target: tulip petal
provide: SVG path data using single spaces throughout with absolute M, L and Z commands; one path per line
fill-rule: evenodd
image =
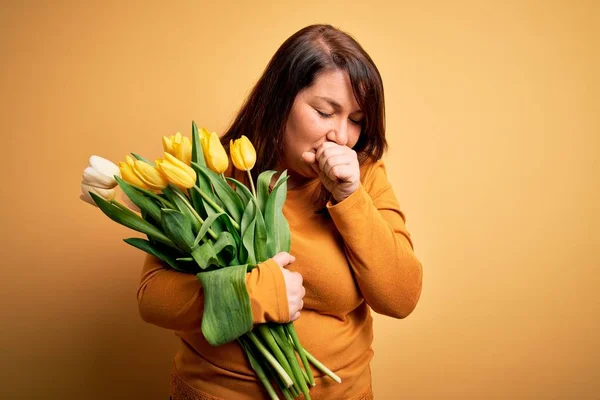
M 172 154 L 174 150 L 173 149 L 173 141 L 171 137 L 163 136 L 162 140 L 163 146 L 164 151 Z
M 88 192 L 92 192 L 99 196 L 108 201 L 115 197 L 115 189 L 105 189 L 92 186 L 82 183 L 81 188 L 84 197 L 84 201 L 90 202 L 90 204 L 96 205 Z
M 221 142 L 219 136 L 213 131 L 210 135 L 207 145 L 205 156 L 207 164 L 211 170 L 218 174 L 222 174 L 227 169 L 229 162 L 226 152 Z
M 134 166 L 134 172 L 136 176 L 152 189 L 161 190 L 167 186 L 168 182 L 166 178 L 162 175 L 158 169 L 152 166 L 146 162 L 140 160 L 136 160 Z
M 111 161 L 99 156 L 92 155 L 89 160 L 90 166 L 100 173 L 106 176 L 112 177 L 117 174 L 120 178 L 120 172 L 118 166 Z
M 93 206 L 97 207 L 96 203 L 93 200 L 89 194 L 90 193 L 82 193 L 79 198 L 85 202 L 92 205 Z
M 113 188 L 117 185 L 116 181 L 113 176 L 108 176 L 101 173 L 92 167 L 88 165 L 85 169 L 83 173 L 83 182 L 91 186 L 108 189 Z
M 181 188 L 190 188 L 194 186 L 196 182 L 196 174 L 194 170 L 184 164 L 183 165 L 189 169 L 193 174 L 193 175 L 189 173 L 186 169 L 181 168 L 169 162 L 163 161 L 157 163 L 159 169 L 167 178 L 171 183 Z M 177 161 L 181 163 L 178 159 Z
M 119 166 L 121 173 L 122 179 L 126 182 L 135 186 L 140 187 L 144 189 L 150 188 L 138 177 L 134 171 L 133 164 L 133 160 L 131 160 L 132 164 L 128 164 L 129 161 L 125 162 L 119 162 Z

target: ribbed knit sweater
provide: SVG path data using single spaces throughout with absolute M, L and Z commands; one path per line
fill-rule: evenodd
M 384 162 L 365 163 L 361 168 L 361 183 L 357 191 L 337 204 L 326 203 L 327 215 L 316 213 L 315 194 L 320 185 L 318 178 L 288 191 L 283 210 L 291 229 L 291 253 L 297 260 L 287 268 L 302 274 L 306 291 L 301 317 L 294 323 L 303 347 L 341 377 L 342 383 L 338 384 L 313 368 L 316 384 L 310 391 L 313 400 L 345 400 L 372 399 L 370 364 L 373 354 L 372 348 L 373 330 L 371 310 L 395 318 L 404 318 L 413 311 L 421 294 L 422 272 L 421 265 L 414 253 L 411 238 L 405 226 L 405 218 L 386 175 Z M 203 290 L 196 276 L 170 270 L 153 256 L 146 256 L 138 296 L 140 314 L 145 321 L 173 331 L 181 339 L 172 370 L 171 395 L 173 400 L 196 399 L 256 400 L 269 399 L 236 340 L 216 348 L 207 343 L 201 331 L 203 305 Z M 283 275 L 273 260 L 269 259 L 247 274 L 246 282 L 250 296 L 254 323 L 286 322 L 290 319 Z

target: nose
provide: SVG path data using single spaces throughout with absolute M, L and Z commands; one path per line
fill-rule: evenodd
M 327 139 L 338 144 L 338 145 L 345 146 L 348 144 L 348 125 L 346 121 L 341 122 L 327 133 Z

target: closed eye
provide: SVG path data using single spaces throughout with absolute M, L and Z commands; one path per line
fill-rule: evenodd
M 318 110 L 316 110 L 319 115 L 324 118 L 330 118 L 334 115 L 333 113 L 329 114 L 324 113 Z
M 316 110 L 319 115 L 323 118 L 329 118 L 333 117 L 334 113 L 329 114 Z M 354 120 L 350 118 L 349 117 L 349 121 L 353 124 L 359 126 L 362 124 L 362 120 Z

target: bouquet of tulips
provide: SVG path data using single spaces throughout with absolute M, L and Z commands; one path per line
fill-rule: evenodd
M 282 212 L 287 192 L 287 175 L 285 170 L 278 178 L 272 190 L 269 185 L 277 171 L 264 171 L 258 176 L 256 186 L 250 172 L 256 161 L 256 151 L 245 135 L 230 144 L 230 155 L 235 167 L 248 173 L 250 189 L 237 180 L 223 175 L 230 163 L 218 135 L 203 128 L 200 132 L 193 121 L 191 139 L 178 134 L 163 138 L 164 157 L 153 163 L 134 153 L 117 165 L 99 156 L 93 156 L 83 174 L 81 199 L 97 207 L 113 221 L 146 235 L 147 239 L 129 237 L 125 242 L 160 259 L 171 268 L 180 272 L 196 274 L 204 289 L 205 303 L 201 329 L 208 342 L 215 347 L 236 339 L 244 350 L 250 364 L 272 399 L 278 399 L 272 383 L 276 383 L 286 399 L 297 398 L 301 393 L 310 400 L 309 387 L 316 385 L 308 362 L 337 382 L 341 379 L 302 347 L 293 324 L 261 324 L 254 326 L 250 301 L 245 279 L 246 273 L 281 251 L 290 251 L 289 226 Z M 117 184 L 123 192 L 123 204 L 114 198 Z

